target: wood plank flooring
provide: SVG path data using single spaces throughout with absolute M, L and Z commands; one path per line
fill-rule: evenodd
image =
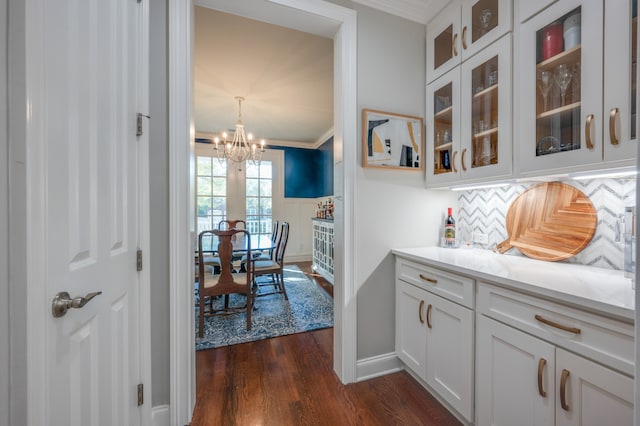
M 295 425 L 460 425 L 458 421 L 407 373 L 400 372 L 354 384 L 342 385 L 333 371 L 333 329 L 329 328 L 232 346 L 196 352 L 196 404 L 191 426 L 226 425 L 259 425 L 272 426 Z M 332 293 L 333 288 L 320 277 L 313 277 L 315 282 Z M 310 263 L 297 263 L 304 272 L 311 273 Z

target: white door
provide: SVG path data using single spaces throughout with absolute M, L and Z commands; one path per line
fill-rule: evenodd
M 29 314 L 28 385 L 29 425 L 136 425 L 142 423 L 136 390 L 141 378 L 140 356 L 143 338 L 139 332 L 139 277 L 136 268 L 136 254 L 140 239 L 139 214 L 147 209 L 141 195 L 139 165 L 146 164 L 142 159 L 141 138 L 136 136 L 136 114 L 146 103 L 144 86 L 147 82 L 143 42 L 147 26 L 148 6 L 133 0 L 26 0 L 26 87 L 29 109 L 27 113 L 27 229 Z M 102 291 L 82 308 L 70 309 L 63 317 L 53 318 L 52 301 L 59 292 L 68 292 L 72 299 Z
M 403 281 L 396 280 L 396 354 L 404 363 L 422 379 L 426 379 L 426 363 L 427 359 L 426 332 L 426 322 L 425 318 L 426 310 L 425 299 L 428 295 L 427 292 Z
M 476 337 L 476 387 L 477 401 L 476 405 L 477 415 L 476 422 L 478 426 L 501 425 L 543 426 L 554 424 L 555 391 L 554 373 L 555 363 L 555 349 L 553 345 L 486 317 L 478 314 Z
M 629 426 L 634 425 L 634 380 L 629 377 L 559 348 L 556 351 L 556 384 L 559 394 L 556 400 L 556 426 L 570 425 L 595 426 L 604 425 Z
M 472 310 L 429 293 L 425 301 L 426 306 L 427 340 L 427 383 L 453 407 L 457 410 L 469 421 L 473 421 L 473 359 L 473 335 L 474 323 Z

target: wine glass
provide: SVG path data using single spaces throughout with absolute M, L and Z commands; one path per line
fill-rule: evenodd
M 549 71 L 540 71 L 538 75 L 538 86 L 543 97 L 543 112 L 547 110 L 547 99 L 552 83 L 552 73 Z
M 481 29 L 481 34 L 483 35 L 488 31 L 489 25 L 490 22 L 493 15 L 493 13 L 491 9 L 485 9 L 480 12 L 479 18 Z
M 569 66 L 565 64 L 561 64 L 556 68 L 555 77 L 555 82 L 559 87 L 561 91 L 561 105 L 564 106 L 565 102 L 565 94 L 572 77 L 572 72 Z

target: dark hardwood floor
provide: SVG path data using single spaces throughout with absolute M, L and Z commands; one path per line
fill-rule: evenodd
M 226 425 L 455 425 L 461 424 L 405 371 L 353 384 L 342 385 L 333 371 L 333 329 L 329 328 L 232 346 L 196 352 L 196 405 L 191 426 Z M 333 287 L 321 277 L 310 276 L 316 283 L 333 295 Z M 297 263 L 306 274 L 312 274 L 310 262 Z

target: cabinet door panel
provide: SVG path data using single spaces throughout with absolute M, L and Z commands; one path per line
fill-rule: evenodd
M 462 26 L 460 35 L 462 51 L 463 62 L 501 37 L 512 29 L 512 0 L 464 0 L 462 3 Z
M 428 294 L 426 319 L 428 327 L 427 332 L 427 383 L 441 396 L 466 418 L 471 421 L 473 416 L 473 311 L 434 295 Z
M 476 366 L 477 424 L 481 426 L 490 425 L 501 425 L 540 426 L 553 424 L 555 398 L 554 375 L 554 347 L 543 341 L 481 315 L 477 317 Z M 538 373 L 541 374 L 541 388 L 547 395 L 541 396 L 538 381 Z
M 559 348 L 556 351 L 556 385 L 559 390 L 558 398 L 556 398 L 556 425 L 561 426 L 576 425 L 591 426 L 614 425 L 618 426 L 633 425 L 634 411 L 634 386 L 633 379 Z M 565 370 L 569 372 L 566 382 L 564 398 L 567 405 L 563 408 L 561 402 L 563 395 L 561 390 L 562 375 Z
M 426 379 L 426 322 L 425 318 L 426 312 L 426 305 L 425 300 L 428 293 L 418 288 L 403 281 L 396 281 L 396 354 L 404 363 L 422 379 Z
M 454 2 L 440 13 L 431 21 L 427 25 L 426 45 L 427 68 L 427 81 L 430 82 L 447 72 L 460 63 L 461 57 L 460 24 L 460 3 Z

